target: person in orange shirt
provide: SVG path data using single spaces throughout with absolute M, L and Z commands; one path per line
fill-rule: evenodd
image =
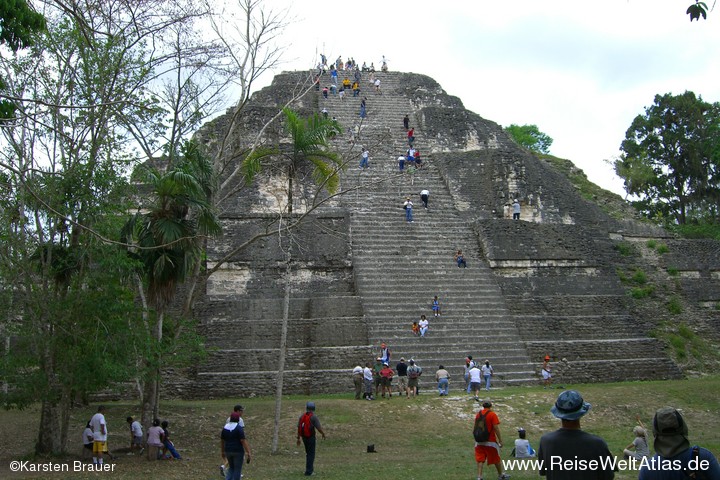
M 483 409 L 477 413 L 475 419 L 476 423 L 483 415 L 485 416 L 486 428 L 489 432 L 489 437 L 487 441 L 481 442 L 475 442 L 475 457 L 478 467 L 478 480 L 482 480 L 484 463 L 495 466 L 498 472 L 498 480 L 505 480 L 511 477 L 504 473 L 500 455 L 500 449 L 502 445 L 501 433 L 499 427 L 500 422 L 498 416 L 492 409 L 492 402 L 485 400 L 482 405 Z

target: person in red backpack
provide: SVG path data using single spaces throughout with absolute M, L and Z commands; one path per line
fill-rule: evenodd
M 315 406 L 314 402 L 307 402 L 306 407 L 306 412 L 298 419 L 297 444 L 299 446 L 302 438 L 306 453 L 306 461 L 305 476 L 313 475 L 314 469 L 314 464 L 316 445 L 316 430 L 321 434 L 323 439 L 325 439 L 325 434 L 322 428 L 319 420 L 315 414 Z

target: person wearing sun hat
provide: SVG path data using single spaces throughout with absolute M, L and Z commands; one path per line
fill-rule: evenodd
M 560 394 L 550 411 L 557 418 L 561 420 L 561 428 L 553 432 L 547 433 L 541 437 L 538 452 L 538 458 L 541 462 L 540 474 L 550 480 L 581 480 L 590 479 L 609 480 L 614 478 L 613 459 L 607 444 L 601 437 L 582 431 L 579 420 L 591 409 L 591 404 L 584 401 L 580 393 L 574 390 L 567 390 Z
M 683 417 L 678 410 L 672 407 L 664 407 L 656 411 L 653 422 L 654 448 L 657 454 L 642 465 L 639 475 L 639 480 L 670 480 L 691 478 L 702 479 L 720 479 L 720 466 L 717 460 L 709 450 L 696 446 L 691 446 L 688 437 L 688 427 Z

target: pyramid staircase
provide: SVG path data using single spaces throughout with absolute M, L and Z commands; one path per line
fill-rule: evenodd
M 444 180 L 432 163 L 432 143 L 423 138 L 423 132 L 416 127 L 414 146 L 422 152 L 423 166 L 413 174 L 399 172 L 397 158 L 409 148 L 402 118 L 408 113 L 414 126 L 412 111 L 416 109 L 409 98 L 401 94 L 403 74 L 384 72 L 375 74 L 381 81 L 380 94 L 372 89 L 359 97 L 319 96 L 319 109 L 324 108 L 344 126 L 346 134 L 335 140 L 339 151 L 355 145 L 346 156 L 350 158 L 343 180 L 343 189 L 357 187 L 356 191 L 342 197 L 343 206 L 350 210 L 351 239 L 356 289 L 362 301 L 370 342 L 378 347 L 381 342 L 389 344 L 395 362 L 401 357 L 412 358 L 425 369 L 429 378 L 440 364 L 448 369 L 454 382 L 462 382 L 464 359 L 468 354 L 479 360 L 490 359 L 496 373 L 495 386 L 536 381 L 535 374 L 517 330 L 514 317 L 507 310 L 500 290 L 479 249 L 477 238 L 467 218 L 456 209 Z M 424 338 L 413 335 L 410 328 L 413 320 L 419 320 L 424 313 L 430 322 L 428 335 Z M 414 202 L 414 223 L 407 223 L 402 205 L 407 196 Z M 370 169 L 359 170 L 361 146 L 370 150 Z M 457 249 L 463 250 L 469 268 L 458 268 L 452 258 Z M 430 307 L 434 296 L 438 296 L 443 314 L 434 318 Z M 430 191 L 429 209 L 424 209 L 418 193 L 424 188 Z M 367 119 L 359 118 L 359 101 L 367 96 Z M 371 85 L 363 78 L 363 87 Z

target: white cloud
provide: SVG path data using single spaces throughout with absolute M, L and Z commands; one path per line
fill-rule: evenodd
M 276 9 L 286 8 L 299 20 L 289 27 L 280 41 L 287 45 L 283 70 L 308 68 L 314 64 L 322 50 L 331 58 L 352 56 L 358 62 L 378 63 L 385 54 L 392 70 L 410 71 L 433 76 L 449 94 L 458 96 L 468 109 L 502 125 L 534 123 L 555 140 L 550 152 L 573 161 L 597 184 L 622 194 L 622 184 L 603 161 L 619 154 L 619 146 L 632 119 L 653 102 L 654 94 L 675 93 L 691 90 L 708 101 L 720 101 L 720 64 L 720 10 L 711 11 L 707 20 L 691 23 L 685 11 L 691 0 L 607 0 L 591 2 L 572 0 L 518 0 L 510 2 L 460 0 L 441 2 L 429 0 L 348 3 L 313 0 L 268 0 L 266 4 Z

